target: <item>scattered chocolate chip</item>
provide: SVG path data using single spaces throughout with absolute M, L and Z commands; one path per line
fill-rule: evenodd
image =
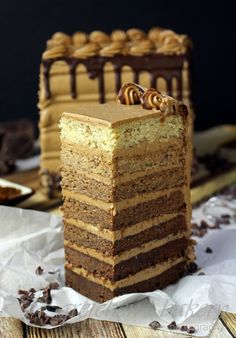
M 18 293 L 20 296 L 21 297 L 17 298 L 21 307 L 22 311 L 25 311 L 29 306 L 32 302 L 34 298 L 34 293 L 30 292 L 29 291 L 20 289 L 19 291 L 18 289 Z
M 176 330 L 177 329 L 177 325 L 175 321 L 172 321 L 168 326 L 167 325 L 168 329 L 172 330 Z
M 43 290 L 43 295 L 44 303 L 49 304 L 51 304 L 52 300 L 51 293 L 51 289 L 49 288 L 45 288 L 44 292 Z
M 36 311 L 32 313 L 28 313 L 26 316 L 26 318 L 28 318 L 31 324 L 34 324 L 40 326 L 47 325 L 49 322 L 51 318 L 50 316 L 46 315 L 45 311 L 44 313 L 45 307 L 41 307 L 41 309 Z
M 195 273 L 197 271 L 198 267 L 198 266 L 195 262 L 191 262 L 188 266 L 188 273 Z
M 41 266 L 38 266 L 35 271 L 36 274 L 38 275 L 42 275 L 44 270 L 43 269 Z
M 78 311 L 75 307 L 74 309 L 70 310 L 68 314 L 68 315 L 70 318 L 74 317 L 78 315 Z
M 156 330 L 160 328 L 161 326 L 159 322 L 157 321 L 153 321 L 149 323 L 149 327 L 150 327 L 154 330 Z
M 228 214 L 222 214 L 220 218 L 220 223 L 225 225 L 229 225 L 230 224 L 230 220 L 231 216 Z
M 196 330 L 195 329 L 193 326 L 191 326 L 187 329 L 187 333 L 191 334 L 195 333 Z
M 33 288 L 30 288 L 29 291 L 31 293 L 35 293 L 37 291 Z
M 41 303 L 45 303 L 45 301 L 44 297 L 40 296 L 42 297 L 38 297 L 37 300 L 37 302 Z
M 54 271 L 50 271 L 47 273 L 51 274 L 55 274 L 55 272 Z
M 209 223 L 208 224 L 205 220 L 201 220 L 200 225 L 200 226 L 202 229 L 206 229 L 210 226 Z
M 59 288 L 59 284 L 56 282 L 52 282 L 49 284 L 49 288 L 52 289 L 58 289 Z
M 223 214 L 222 213 L 221 218 L 230 219 L 231 217 L 231 215 L 229 214 Z
M 181 331 L 187 331 L 188 329 L 189 328 L 185 325 L 182 325 L 180 328 Z
M 21 308 L 23 312 L 27 309 L 25 308 L 28 308 L 32 301 L 25 299 L 20 299 L 19 303 L 20 303 Z
M 213 250 L 209 247 L 207 247 L 205 251 L 207 253 L 213 253 Z
M 203 272 L 201 272 L 197 274 L 200 275 L 198 276 L 205 275 L 205 273 Z
M 55 312 L 60 309 L 63 309 L 61 307 L 54 305 L 47 305 L 46 307 L 46 311 L 47 310 L 51 312 Z
M 68 316 L 66 315 L 58 315 L 51 317 L 50 322 L 50 323 L 52 326 L 56 326 L 64 323 L 68 318 Z
M 23 295 L 28 296 L 29 295 L 29 291 L 21 289 L 19 289 L 18 292 L 19 295 Z

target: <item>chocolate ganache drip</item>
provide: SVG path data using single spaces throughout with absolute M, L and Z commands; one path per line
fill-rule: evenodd
M 121 86 L 121 77 L 123 66 L 129 66 L 133 72 L 133 81 L 139 84 L 140 73 L 146 70 L 150 75 L 150 86 L 155 88 L 158 77 L 164 78 L 166 82 L 168 95 L 173 94 L 172 79 L 175 78 L 177 85 L 177 98 L 182 100 L 182 74 L 183 64 L 185 60 L 189 60 L 190 40 L 184 35 L 179 35 L 172 31 L 159 28 L 155 28 L 150 30 L 148 34 L 138 29 L 129 29 L 127 32 L 120 30 L 113 31 L 110 36 L 103 32 L 99 31 L 95 31 L 88 35 L 82 32 L 77 32 L 71 37 L 63 33 L 55 33 L 47 43 L 47 50 L 43 53 L 42 66 L 46 99 L 51 99 L 50 80 L 50 70 L 53 64 L 58 61 L 63 61 L 68 65 L 70 80 L 70 89 L 72 98 L 77 99 L 79 94 L 76 85 L 77 79 L 76 70 L 78 65 L 83 64 L 86 68 L 90 79 L 98 79 L 99 102 L 104 104 L 105 100 L 104 66 L 108 61 L 114 66 L 114 77 L 116 93 L 118 93 Z

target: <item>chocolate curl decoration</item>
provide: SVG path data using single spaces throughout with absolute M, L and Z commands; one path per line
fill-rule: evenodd
M 117 99 L 121 104 L 131 105 L 138 104 L 141 102 L 140 99 L 141 96 L 144 92 L 143 88 L 133 83 L 127 83 L 123 85 L 122 86 L 118 94 Z
M 160 108 L 164 98 L 162 94 L 153 88 L 149 88 L 151 89 L 148 89 L 142 94 L 140 98 L 143 108 L 146 109 L 150 110 L 152 109 L 156 109 L 160 110 Z

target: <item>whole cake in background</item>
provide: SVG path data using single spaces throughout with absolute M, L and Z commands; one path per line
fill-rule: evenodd
M 116 30 L 109 35 L 100 31 L 94 31 L 89 34 L 77 32 L 71 36 L 61 33 L 55 33 L 47 43 L 47 48 L 43 54 L 40 69 L 39 103 L 40 115 L 41 173 L 41 183 L 50 197 L 60 190 L 59 157 L 60 144 L 58 123 L 63 111 L 76 111 L 81 103 L 96 102 L 102 103 L 113 100 L 122 83 L 134 81 L 146 87 L 152 87 L 180 99 L 191 108 L 191 83 L 190 79 L 191 67 L 191 40 L 185 35 L 180 35 L 170 30 L 155 27 L 148 32 L 133 28 L 126 31 Z
M 61 165 L 65 243 L 66 269 L 66 284 L 95 301 L 103 302 L 119 295 L 135 292 L 144 292 L 162 288 L 178 280 L 185 272 L 194 260 L 194 243 L 190 238 L 191 232 L 190 173 L 191 145 L 188 133 L 189 116 L 186 105 L 153 89 L 145 89 L 133 83 L 128 83 L 122 86 L 118 96 L 118 102 L 111 102 L 104 104 L 89 104 L 78 108 L 76 113 L 63 113 L 60 124 L 61 132 Z

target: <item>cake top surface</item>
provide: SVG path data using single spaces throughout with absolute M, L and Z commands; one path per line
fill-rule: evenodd
M 93 123 L 107 125 L 113 125 L 120 124 L 123 122 L 127 122 L 134 119 L 141 118 L 152 117 L 150 116 L 158 115 L 158 113 L 151 110 L 144 110 L 141 106 L 137 105 L 130 105 L 128 106 L 120 104 L 116 102 L 109 102 L 104 104 L 88 104 L 80 106 L 78 112 L 70 113 L 64 113 L 63 116 L 71 117 L 80 121 Z
M 178 34 L 172 30 L 157 27 L 155 27 L 146 32 L 136 28 L 131 28 L 126 31 L 118 29 L 113 31 L 110 35 L 102 31 L 95 30 L 89 34 L 80 31 L 76 32 L 72 35 L 68 35 L 61 32 L 54 33 L 47 43 L 46 51 L 42 55 L 43 60 L 67 57 L 79 58 L 84 59 L 95 56 L 112 57 L 116 55 L 127 55 L 140 56 L 150 54 L 157 54 L 176 55 L 185 54 L 191 47 L 191 41 L 187 35 L 182 34 Z
M 70 117 L 84 122 L 88 122 L 96 124 L 109 125 L 117 125 L 138 119 L 142 119 L 157 116 L 163 119 L 168 115 L 182 115 L 183 117 L 187 115 L 187 109 L 181 102 L 169 96 L 163 94 L 151 88 L 147 89 L 133 83 L 126 83 L 121 88 L 117 97 L 117 102 L 109 102 L 105 104 L 85 104 L 80 106 L 77 113 L 64 113 L 63 116 Z

